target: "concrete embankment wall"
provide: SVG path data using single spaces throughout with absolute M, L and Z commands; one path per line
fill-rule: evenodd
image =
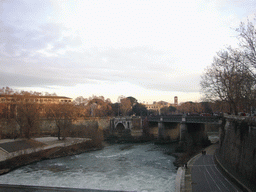
M 229 172 L 235 176 L 239 177 L 246 182 L 248 182 L 248 184 L 256 182 L 256 130 L 255 123 L 250 119 L 245 119 L 245 120 L 237 118 L 227 118 L 225 124 L 220 129 L 220 147 L 216 154 L 219 160 L 222 164 Z
M 1 161 L 0 162 L 0 175 L 6 173 L 10 172 L 10 171 L 19 167 L 43 160 L 48 159 L 57 158 L 72 155 L 79 154 L 84 152 L 93 150 L 97 149 L 101 149 L 99 147 L 95 145 L 93 141 L 89 139 L 86 139 L 88 140 L 77 142 L 64 144 L 62 145 L 53 145 L 35 148 L 32 148 L 15 152 L 8 155 L 5 160 Z
M 183 190 L 185 187 L 185 169 L 183 167 L 179 167 L 177 171 L 177 174 L 175 182 L 175 192 L 179 192 L 183 191 Z

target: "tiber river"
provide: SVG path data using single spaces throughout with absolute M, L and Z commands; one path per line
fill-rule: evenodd
M 4 175 L 0 177 L 0 184 L 32 185 L 43 186 L 81 188 L 93 189 L 114 190 L 148 192 L 170 192 L 175 191 L 176 168 L 173 164 L 175 158 L 169 154 L 174 152 L 175 144 L 171 145 L 155 145 L 151 143 L 147 143 L 143 144 L 118 144 L 107 146 L 102 150 L 85 153 L 78 155 L 50 160 L 46 160 L 23 167 Z M 208 133 L 210 140 L 214 142 L 218 141 L 218 133 Z
M 78 155 L 55 159 L 51 160 L 47 160 L 25 166 L 0 177 L 0 183 L 3 184 L 29 185 L 79 188 L 113 190 L 115 190 L 149 192 L 156 192 L 175 191 L 176 168 L 173 164 L 175 158 L 167 153 L 173 153 L 175 145 L 155 145 L 151 143 L 147 143 L 145 144 L 118 144 L 107 146 L 102 150 L 85 153 Z

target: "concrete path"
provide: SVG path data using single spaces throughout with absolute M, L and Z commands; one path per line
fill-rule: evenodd
M 209 192 L 213 191 L 215 192 L 230 191 L 234 192 L 235 191 L 241 191 L 236 185 L 227 179 L 217 167 L 217 166 L 214 161 L 214 153 L 217 148 L 218 148 L 218 144 L 214 144 L 205 149 L 206 153 L 206 155 L 199 154 L 192 158 L 188 163 L 188 167 L 185 171 L 185 180 L 184 185 L 181 190 L 181 191 L 186 192 L 192 192 L 190 191 L 199 192 L 204 192 L 202 191 Z
M 19 141 L 14 141 L 3 143 L 0 144 L 0 148 L 5 151 L 9 153 L 16 152 L 14 151 L 24 150 L 29 148 L 33 148 L 34 147 L 27 142 L 25 141 L 27 140 L 21 140 Z
M 239 191 L 239 189 L 232 183 L 226 178 L 225 178 L 219 170 L 214 162 L 214 156 L 212 155 L 202 155 L 197 159 L 193 165 L 192 170 L 192 191 L 198 192 L 203 191 L 212 192 L 210 191 L 219 192 L 217 191 L 222 192 L 228 191 L 226 192 L 232 192 Z

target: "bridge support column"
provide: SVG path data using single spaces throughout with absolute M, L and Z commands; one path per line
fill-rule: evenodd
M 160 140 L 165 138 L 165 127 L 163 122 L 158 122 L 158 139 Z
M 111 119 L 110 122 L 110 133 L 113 134 L 114 132 L 115 127 L 114 123 L 114 119 Z
M 180 126 L 180 141 L 185 141 L 185 136 L 188 131 L 187 130 L 187 124 L 185 123 L 181 123 Z

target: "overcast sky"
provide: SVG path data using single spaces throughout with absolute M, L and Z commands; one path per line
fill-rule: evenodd
M 162 100 L 173 103 L 174 96 L 178 96 L 180 101 L 200 101 L 200 80 L 205 68 L 210 65 L 216 52 L 228 46 L 237 44 L 235 29 L 241 21 L 254 18 L 256 4 L 256 0 L 181 0 L 177 1 L 141 0 L 131 0 L 127 1 L 119 0 L 39 0 L 0 0 L 0 87 L 8 86 L 14 89 L 39 91 L 53 93 L 74 98 L 78 96 L 88 97 L 94 95 L 110 98 L 112 102 L 116 102 L 118 96 L 132 96 L 141 102 L 145 101 L 149 103 Z

